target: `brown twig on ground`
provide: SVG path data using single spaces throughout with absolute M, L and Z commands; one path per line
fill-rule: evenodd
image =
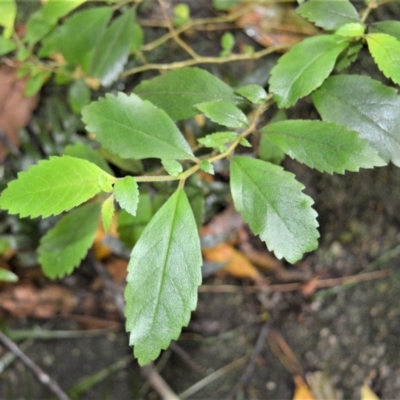
M 206 368 L 196 363 L 185 350 L 176 343 L 175 342 L 171 342 L 170 347 L 171 350 L 178 355 L 185 364 L 190 368 L 197 373 L 203 376 L 206 372 Z
M 55 380 L 54 380 L 45 372 L 16 345 L 12 340 L 7 337 L 4 333 L 0 332 L 0 340 L 15 356 L 19 358 L 24 365 L 31 370 L 40 383 L 46 387 L 60 400 L 71 400 L 68 396 L 60 387 Z
M 269 332 L 272 321 L 269 318 L 264 324 L 260 332 L 258 337 L 250 360 L 247 366 L 238 383 L 234 388 L 228 395 L 227 400 L 234 400 L 239 391 L 240 391 L 248 385 L 254 372 L 256 364 L 257 359 L 260 353 L 265 345 L 266 338 Z

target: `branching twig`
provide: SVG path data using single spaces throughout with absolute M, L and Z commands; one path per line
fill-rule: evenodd
M 54 380 L 46 373 L 31 359 L 24 353 L 21 350 L 14 342 L 7 337 L 4 333 L 0 332 L 0 340 L 14 355 L 20 359 L 25 366 L 31 370 L 40 383 L 46 387 L 60 400 L 71 400 L 68 396 L 60 387 L 55 380 Z

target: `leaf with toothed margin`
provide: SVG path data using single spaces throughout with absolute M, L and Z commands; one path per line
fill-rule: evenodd
M 126 309 L 125 307 L 126 328 L 130 333 L 130 344 L 134 346 L 134 354 L 138 359 L 139 364 L 143 366 L 157 357 L 162 349 L 166 349 L 172 340 L 177 339 L 183 326 L 188 324 L 191 312 L 196 307 L 197 299 L 197 289 L 201 282 L 201 269 L 202 261 L 200 243 L 195 219 L 187 197 L 183 189 L 178 189 L 157 212 L 147 226 L 133 249 L 128 267 L 127 285 L 125 291 Z
M 69 210 L 85 202 L 100 192 L 99 181 L 99 176 L 103 174 L 108 179 L 116 179 L 93 163 L 82 159 L 66 156 L 52 157 L 48 160 L 42 160 L 36 165 L 31 166 L 27 171 L 19 173 L 17 179 L 9 183 L 7 187 L 0 196 L 0 208 L 6 210 L 11 214 L 18 214 L 22 217 L 29 216 L 33 218 L 38 216 L 47 217 L 51 215 L 56 215 Z

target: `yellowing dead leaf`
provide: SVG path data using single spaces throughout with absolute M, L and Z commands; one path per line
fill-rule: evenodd
M 250 278 L 254 279 L 258 277 L 259 273 L 257 269 L 252 265 L 248 259 L 231 245 L 227 243 L 220 243 L 214 247 L 207 249 L 203 249 L 203 255 L 207 261 L 216 262 L 225 262 L 226 266 L 221 270 L 239 278 Z
M 380 400 L 378 396 L 366 385 L 363 385 L 361 388 L 361 400 Z
M 314 396 L 313 395 L 308 386 L 304 380 L 299 374 L 294 377 L 295 387 L 296 385 L 293 400 L 315 400 Z
M 106 236 L 102 223 L 100 223 L 97 229 L 96 236 L 93 245 L 93 249 L 94 255 L 97 260 L 102 260 L 110 256 L 112 253 L 111 249 L 103 242 L 104 237 Z M 107 235 L 112 235 L 118 238 L 116 219 L 115 217 L 112 222 L 109 230 L 107 233 Z

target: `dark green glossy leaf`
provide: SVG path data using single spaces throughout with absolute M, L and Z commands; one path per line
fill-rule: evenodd
M 344 25 L 350 23 L 360 22 L 358 14 L 351 2 L 347 0 L 336 0 L 332 1 L 326 0 L 311 0 L 302 4 L 296 11 L 303 17 L 314 23 L 318 26 L 327 30 L 335 30 Z
M 398 40 L 400 40 L 400 21 L 380 21 L 382 22 L 377 22 L 370 25 L 369 28 L 369 32 L 372 33 L 383 33 L 388 34 L 394 37 Z
M 212 121 L 220 125 L 228 127 L 237 129 L 246 127 L 248 125 L 248 121 L 246 115 L 237 107 L 234 104 L 221 101 L 215 102 L 208 102 L 197 104 L 196 107 L 198 109 L 207 117 Z
M 284 55 L 279 59 L 278 64 L 271 70 L 270 86 L 270 90 L 274 95 L 275 100 L 280 108 L 286 108 L 292 106 L 299 99 L 307 95 L 320 86 L 333 70 L 336 60 L 339 55 L 349 44 L 344 38 L 333 35 L 321 35 L 306 39 L 293 47 Z
M 232 88 L 208 72 L 198 68 L 185 68 L 171 71 L 150 80 L 142 81 L 133 91 L 142 98 L 150 101 L 157 106 L 165 110 L 170 117 L 174 120 L 178 120 L 187 119 L 199 113 L 194 105 L 205 102 L 223 101 L 235 104 L 237 99 Z
M 347 75 L 341 75 L 328 79 L 321 88 L 316 91 L 312 97 L 315 105 L 323 120 L 345 125 L 351 130 L 358 132 L 362 138 L 368 140 L 373 147 L 378 150 L 380 156 L 387 162 L 391 161 L 400 167 L 400 97 L 395 89 L 383 85 L 379 82 L 365 76 Z
M 109 94 L 85 107 L 82 112 L 83 120 L 86 125 L 86 129 L 96 135 L 96 139 L 107 149 L 123 158 L 132 158 L 136 159 L 153 158 L 187 159 L 192 158 L 193 154 L 188 144 L 174 123 L 163 110 L 156 107 L 148 101 L 144 101 L 134 94 L 128 96 L 121 92 L 117 96 Z
M 39 256 L 39 262 L 42 266 L 44 274 L 51 278 L 61 277 L 67 274 L 71 274 L 74 268 L 77 267 L 93 243 L 100 216 L 100 203 L 94 202 L 82 206 L 72 211 L 61 218 L 57 223 L 46 235 L 42 237 L 38 250 Z
M 114 192 L 115 198 L 121 207 L 135 217 L 138 204 L 139 198 L 138 186 L 136 182 L 133 177 L 128 176 L 124 178 L 117 180 L 114 185 Z
M 386 77 L 390 78 L 394 83 L 400 84 L 400 71 L 399 67 L 400 63 L 400 41 L 390 35 L 382 33 L 374 33 L 366 35 L 369 50 L 378 67 Z
M 52 157 L 48 160 L 42 160 L 36 165 L 31 166 L 27 171 L 19 173 L 17 179 L 9 183 L 7 187 L 2 193 L 0 199 L 0 207 L 12 214 L 20 214 L 21 217 L 29 216 L 33 218 L 38 216 L 47 217 L 51 215 L 56 215 L 73 208 L 88 200 L 101 191 L 98 182 L 100 174 L 109 175 L 91 162 L 77 158 L 66 156 L 61 157 Z
M 231 162 L 231 190 L 236 210 L 242 214 L 244 221 L 248 223 L 253 232 L 266 242 L 269 250 L 274 252 L 279 259 L 283 258 L 292 263 L 300 259 L 304 253 L 315 249 L 318 244 L 317 240 L 319 236 L 317 229 L 316 213 L 312 208 L 313 200 L 302 192 L 304 186 L 295 180 L 295 176 L 291 173 L 284 171 L 282 167 L 264 161 L 236 155 Z
M 131 9 L 118 18 L 109 26 L 100 39 L 93 56 L 90 72 L 93 76 L 98 78 L 103 85 L 107 86 L 117 79 L 118 75 L 122 70 L 128 58 L 133 41 L 134 35 L 134 19 L 135 13 Z
M 126 328 L 130 333 L 130 344 L 134 346 L 134 353 L 140 365 L 144 365 L 157 357 L 162 349 L 166 349 L 169 345 L 171 340 L 178 338 L 182 327 L 188 324 L 191 312 L 196 307 L 197 299 L 197 288 L 201 282 L 201 267 L 202 261 L 200 245 L 196 224 L 193 213 L 185 193 L 182 189 L 178 189 L 159 210 L 147 226 L 133 250 L 128 267 L 127 285 L 125 291 L 125 302 Z
M 267 134 L 269 140 L 281 149 L 292 158 L 322 172 L 335 173 L 343 173 L 347 170 L 356 172 L 361 168 L 372 168 L 376 166 L 381 166 L 385 164 L 378 155 L 377 151 L 370 146 L 368 141 L 360 138 L 358 133 L 350 130 L 345 126 L 328 122 L 300 120 L 291 120 L 270 124 L 262 129 L 262 133 Z

